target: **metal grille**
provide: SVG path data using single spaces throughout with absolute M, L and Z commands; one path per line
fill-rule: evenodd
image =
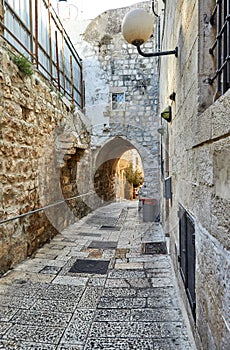
M 159 254 L 167 254 L 167 251 L 166 242 L 152 242 L 148 243 L 144 243 L 143 248 L 143 253 L 146 254 L 152 255 Z
M 110 261 L 95 260 L 91 260 L 77 259 L 75 263 L 72 266 L 69 271 L 71 273 L 78 273 L 97 274 L 106 274 L 107 271 L 109 266 Z
M 116 231 L 120 231 L 121 227 L 112 225 L 102 225 L 100 228 L 100 230 L 105 230 Z
M 223 94 L 229 89 L 230 85 L 230 0 L 217 0 L 213 13 L 210 19 L 210 23 L 216 31 L 216 37 L 215 41 L 209 51 L 216 59 L 216 71 L 214 76 L 208 81 L 212 84 L 216 81 L 216 96 L 218 97 Z
M 180 270 L 181 274 L 185 287 L 188 298 L 192 311 L 194 317 L 195 319 L 196 305 L 195 282 L 195 262 L 196 258 L 195 253 L 195 229 L 194 224 L 192 219 L 185 209 L 181 205 L 179 208 L 179 231 L 180 253 L 179 259 L 180 265 Z
M 33 63 L 43 76 L 50 80 L 60 93 L 64 95 L 75 104 L 82 109 L 84 104 L 84 91 L 82 79 L 82 65 L 81 60 L 66 33 L 56 13 L 51 5 L 50 0 L 3 0 L 4 12 L 4 22 L 0 24 L 4 31 L 4 37 L 17 51 L 25 56 Z
M 94 248 L 101 249 L 116 249 L 117 247 L 117 242 L 115 241 L 92 241 L 88 246 L 87 248 L 92 249 L 96 249 Z

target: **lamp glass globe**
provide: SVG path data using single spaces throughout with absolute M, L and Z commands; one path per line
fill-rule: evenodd
M 152 16 L 148 12 L 143 9 L 138 8 L 133 10 L 132 10 L 126 14 L 122 22 L 122 32 L 123 36 L 128 43 L 135 45 L 140 45 L 147 41 L 149 39 L 153 32 L 153 20 Z

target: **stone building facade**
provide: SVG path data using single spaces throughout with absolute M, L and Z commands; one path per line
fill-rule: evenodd
M 9 54 L 12 49 L 2 38 L 0 47 L 1 79 L 0 107 L 1 113 L 1 226 L 1 247 L 0 264 L 2 273 L 24 259 L 66 226 L 102 203 L 116 199 L 116 166 L 119 159 L 125 151 L 136 148 L 142 158 L 145 180 L 149 190 L 149 196 L 159 197 L 159 174 L 157 101 L 158 97 L 157 72 L 157 63 L 153 63 L 143 58 L 139 59 L 133 48 L 124 43 L 121 33 L 121 23 L 127 8 L 107 12 L 97 17 L 84 32 L 84 44 L 80 46 L 78 41 L 76 48 L 84 60 L 84 70 L 86 101 L 84 114 L 78 110 L 73 111 L 70 103 L 44 78 L 35 70 L 32 77 L 22 75 L 19 69 L 12 61 Z
M 130 149 L 136 149 L 141 156 L 144 172 L 145 183 L 148 188 L 148 196 L 160 199 L 159 170 L 159 135 L 157 131 L 159 122 L 158 113 L 158 60 L 150 60 L 139 56 L 135 48 L 125 42 L 121 33 L 121 23 L 124 16 L 130 8 L 124 8 L 106 11 L 97 17 L 85 26 L 77 21 L 63 21 L 65 28 L 83 60 L 83 66 L 85 85 L 85 114 L 91 121 L 93 126 L 91 144 L 94 172 L 101 185 L 97 182 L 97 186 L 105 189 L 103 196 L 104 200 L 115 199 L 115 168 L 118 160 L 124 152 Z M 132 6 L 149 9 L 151 4 L 147 1 Z M 113 176 L 103 176 L 110 167 Z M 147 50 L 152 49 L 152 43 L 144 45 Z M 151 40 L 156 44 L 156 34 Z M 158 25 L 153 17 L 154 26 Z M 102 175 L 98 176 L 97 171 Z
M 170 237 L 170 250 L 180 287 L 196 338 L 198 347 L 206 349 L 227 349 L 229 342 L 229 286 L 229 201 L 230 197 L 229 182 L 229 89 L 221 96 L 215 92 L 215 83 L 210 85 L 210 77 L 216 73 L 216 58 L 208 53 L 216 34 L 216 27 L 210 24 L 210 18 L 216 2 L 209 0 L 168 2 L 170 1 L 155 1 L 155 8 L 160 17 L 161 50 L 173 50 L 177 45 L 179 52 L 178 59 L 173 56 L 161 57 L 159 66 L 157 59 L 144 59 L 136 54 L 135 48 L 125 44 L 120 35 L 120 27 L 121 19 L 129 9 L 123 9 L 107 12 L 98 17 L 87 27 L 78 43 L 83 57 L 86 75 L 86 113 L 93 121 L 92 145 L 95 145 L 94 158 L 95 170 L 109 160 L 119 158 L 125 149 L 134 146 L 139 151 L 146 170 L 144 151 L 145 140 L 139 131 L 151 127 L 148 123 L 151 112 L 155 119 L 150 122 L 153 127 L 149 141 L 153 145 L 156 140 L 160 120 L 161 140 L 155 150 L 160 153 L 160 173 L 158 164 L 158 182 L 161 177 L 161 217 L 165 234 Z M 125 111 L 112 111 L 109 96 L 113 93 L 122 93 L 126 91 L 128 99 Z M 152 42 L 145 45 L 145 49 L 155 52 L 158 18 L 154 16 L 155 24 L 155 34 Z M 171 107 L 172 121 L 169 123 L 159 116 L 167 107 Z M 149 97 L 155 99 L 142 112 L 140 103 Z M 156 173 L 151 170 L 153 177 L 148 178 L 154 188 L 159 187 L 154 180 Z M 150 8 L 150 1 L 144 4 L 138 4 L 133 6 Z M 139 75 L 140 67 L 145 75 L 144 84 Z M 160 73 L 159 86 L 159 109 L 158 106 L 158 68 Z M 145 97 L 146 77 L 150 83 Z M 130 126 L 130 137 L 124 135 Z M 142 97 L 141 88 L 144 93 Z
M 185 0 L 176 2 L 160 1 L 158 11 L 165 14 L 164 25 L 162 20 L 162 50 L 169 50 L 178 45 L 179 53 L 177 60 L 170 56 L 161 58 L 160 81 L 160 112 L 170 105 L 172 112 L 172 121 L 169 123 L 162 119 L 162 127 L 164 131 L 162 138 L 162 164 L 164 164 L 162 171 L 163 178 L 171 177 L 171 196 L 163 199 L 163 222 L 165 231 L 170 237 L 171 255 L 194 331 L 197 337 L 197 343 L 210 350 L 228 349 L 230 342 L 230 281 L 229 277 L 230 265 L 230 235 L 229 231 L 230 223 L 229 215 L 230 211 L 230 128 L 229 124 L 230 106 L 230 92 L 229 87 L 224 93 L 216 92 L 216 80 L 210 85 L 210 77 L 216 74 L 216 52 L 212 56 L 209 51 L 213 44 L 217 31 L 215 21 L 210 20 L 217 1 L 209 0 L 189 1 Z M 227 81 L 229 85 L 229 60 Z M 221 6 L 227 6 L 227 2 L 223 1 Z M 163 181 L 162 187 L 166 185 Z
M 176 2 L 159 0 L 155 3 L 157 13 L 164 16 L 160 22 L 161 50 L 171 50 L 178 46 L 178 58 L 167 56 L 160 59 L 139 57 L 134 48 L 125 43 L 121 35 L 121 21 L 128 8 L 107 11 L 96 18 L 81 31 L 82 36 L 76 37 L 77 23 L 69 21 L 64 23 L 73 43 L 83 59 L 86 99 L 85 114 L 92 122 L 92 129 L 81 111 L 72 113 L 69 106 L 37 73 L 31 78 L 22 78 L 18 69 L 11 61 L 5 45 L 1 41 L 0 64 L 1 165 L 1 220 L 34 211 L 33 215 L 25 216 L 1 224 L 0 249 L 0 264 L 2 273 L 24 258 L 64 227 L 101 203 L 115 199 L 115 171 L 118 160 L 125 151 L 134 148 L 139 152 L 143 164 L 145 181 L 149 191 L 149 196 L 160 199 L 160 185 L 163 195 L 161 202 L 161 216 L 165 234 L 170 237 L 170 252 L 185 304 L 197 342 L 198 347 L 210 350 L 228 349 L 230 341 L 229 295 L 230 287 L 229 271 L 230 259 L 229 221 L 230 203 L 229 169 L 230 165 L 230 129 L 229 125 L 230 99 L 230 89 L 221 94 L 210 81 L 216 70 L 216 57 L 208 53 L 218 30 L 210 20 L 216 2 L 212 0 L 180 0 Z M 156 50 L 158 18 L 153 16 L 155 33 L 150 43 L 145 44 L 145 50 Z M 169 123 L 159 117 L 161 112 L 170 105 L 173 119 Z M 132 6 L 150 9 L 151 5 L 148 1 Z M 53 207 L 49 205 L 60 200 L 60 205 Z M 161 136 L 157 133 L 161 122 Z M 45 211 L 38 211 L 43 206 L 47 207 Z

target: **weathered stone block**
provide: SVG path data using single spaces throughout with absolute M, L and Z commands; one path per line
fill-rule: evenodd
M 228 311 L 229 283 L 230 259 L 229 254 L 226 250 L 219 247 L 219 242 L 215 239 L 198 224 L 197 231 L 197 280 L 196 284 L 197 298 L 197 325 L 199 328 L 202 335 L 202 342 L 204 347 L 213 349 L 224 348 L 228 341 L 229 335 L 229 331 L 226 326 L 227 318 L 228 320 Z

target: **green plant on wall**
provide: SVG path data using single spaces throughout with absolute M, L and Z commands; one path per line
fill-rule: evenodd
M 143 177 L 142 173 L 138 170 L 137 169 L 134 171 L 132 162 L 129 162 L 128 168 L 127 166 L 125 169 L 125 174 L 127 181 L 135 187 L 137 187 L 143 183 Z
M 32 76 L 33 72 L 32 66 L 28 59 L 26 57 L 22 55 L 18 56 L 12 54 L 10 55 L 12 60 L 18 67 L 21 73 L 22 73 L 27 76 Z

